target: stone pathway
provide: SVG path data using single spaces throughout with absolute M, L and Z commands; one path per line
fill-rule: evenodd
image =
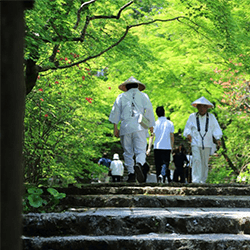
M 187 185 L 137 184 L 131 186 L 124 183 L 114 185 L 108 184 L 87 185 L 79 189 L 74 187 L 67 189 L 67 196 L 60 205 L 66 211 L 61 213 L 29 214 L 23 215 L 23 249 L 56 249 L 65 250 L 72 249 L 76 250 L 81 249 L 148 249 L 152 250 L 165 249 L 189 249 L 202 250 L 211 249 L 250 250 L 250 186 L 238 185 L 199 185 L 191 184 Z

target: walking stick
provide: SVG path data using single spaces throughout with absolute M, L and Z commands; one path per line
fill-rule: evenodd
M 189 153 L 189 160 L 188 175 L 188 183 L 191 183 L 192 180 L 191 175 L 192 159 L 191 161 L 191 144 L 190 142 Z

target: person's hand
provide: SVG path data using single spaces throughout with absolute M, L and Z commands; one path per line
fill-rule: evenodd
M 187 135 L 187 140 L 188 138 L 189 142 L 192 142 L 192 138 L 191 135 Z
M 221 145 L 221 140 L 217 140 L 217 146 L 220 147 Z
M 149 148 L 146 152 L 146 155 L 149 156 L 151 151 Z
M 114 130 L 114 136 L 118 138 L 119 138 L 119 131 L 116 127 Z
M 148 128 L 150 129 L 151 136 L 153 133 L 153 127 Z

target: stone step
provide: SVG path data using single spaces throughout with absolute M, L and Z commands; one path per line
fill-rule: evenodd
M 68 195 L 60 202 L 61 210 L 65 210 L 74 208 L 87 207 L 152 207 L 158 208 L 167 207 L 215 207 L 238 208 L 250 208 L 250 196 L 228 196 L 230 195 L 219 196 L 209 195 L 211 196 L 193 195 L 188 196 L 172 195 Z
M 136 184 L 118 183 L 120 184 L 112 183 L 99 184 L 91 184 L 82 186 L 78 188 L 74 186 L 69 188 L 57 188 L 58 191 L 65 193 L 68 195 L 88 195 L 115 194 L 117 195 L 126 194 L 157 195 L 213 195 L 231 195 L 250 196 L 250 185 L 224 185 L 202 184 L 181 184 L 177 183 L 163 184 L 152 183 Z M 48 194 L 45 187 L 44 189 L 44 194 Z
M 40 214 L 31 214 L 23 215 L 23 235 L 31 237 L 33 236 L 50 237 L 52 236 L 79 235 L 99 236 L 112 235 L 122 236 L 154 233 L 159 234 L 170 234 L 168 233 L 184 234 L 250 234 L 250 208 L 172 208 L 91 208 L 87 208 L 78 212 L 72 212 Z
M 113 250 L 117 249 L 126 250 L 130 249 L 143 250 L 196 250 L 226 250 L 224 249 L 233 250 L 250 250 L 250 235 L 215 234 L 189 235 L 167 234 L 159 234 L 151 233 L 144 235 L 122 236 L 115 236 L 111 235 L 105 236 L 75 236 L 53 237 L 46 238 L 42 237 L 23 237 L 23 250 L 46 250 L 50 249 L 57 250 L 81 250 L 85 249 L 98 250 Z
M 124 183 L 103 183 L 97 184 L 84 185 L 80 187 L 72 186 L 66 189 L 58 187 L 57 191 L 68 194 L 60 202 L 58 211 L 69 211 L 60 213 L 31 213 L 23 215 L 23 250 L 72 249 L 104 249 L 108 250 L 119 249 L 123 250 L 127 249 L 172 250 L 177 249 L 216 250 L 221 249 L 250 250 L 250 185 L 244 185 L 180 184 L 176 183 L 165 184 L 153 183 L 134 184 Z M 44 196 L 48 194 L 44 187 Z

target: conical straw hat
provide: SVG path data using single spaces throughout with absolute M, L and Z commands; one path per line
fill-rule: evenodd
M 124 82 L 125 83 L 120 84 L 118 88 L 123 91 L 126 91 L 126 88 L 125 88 L 127 84 L 137 83 L 139 87 L 139 90 L 142 91 L 147 87 L 142 83 L 136 79 L 132 76 L 131 77 Z
M 198 99 L 191 104 L 192 106 L 197 108 L 197 104 L 207 105 L 209 109 L 210 108 L 212 108 L 215 106 L 204 97 L 202 97 Z

